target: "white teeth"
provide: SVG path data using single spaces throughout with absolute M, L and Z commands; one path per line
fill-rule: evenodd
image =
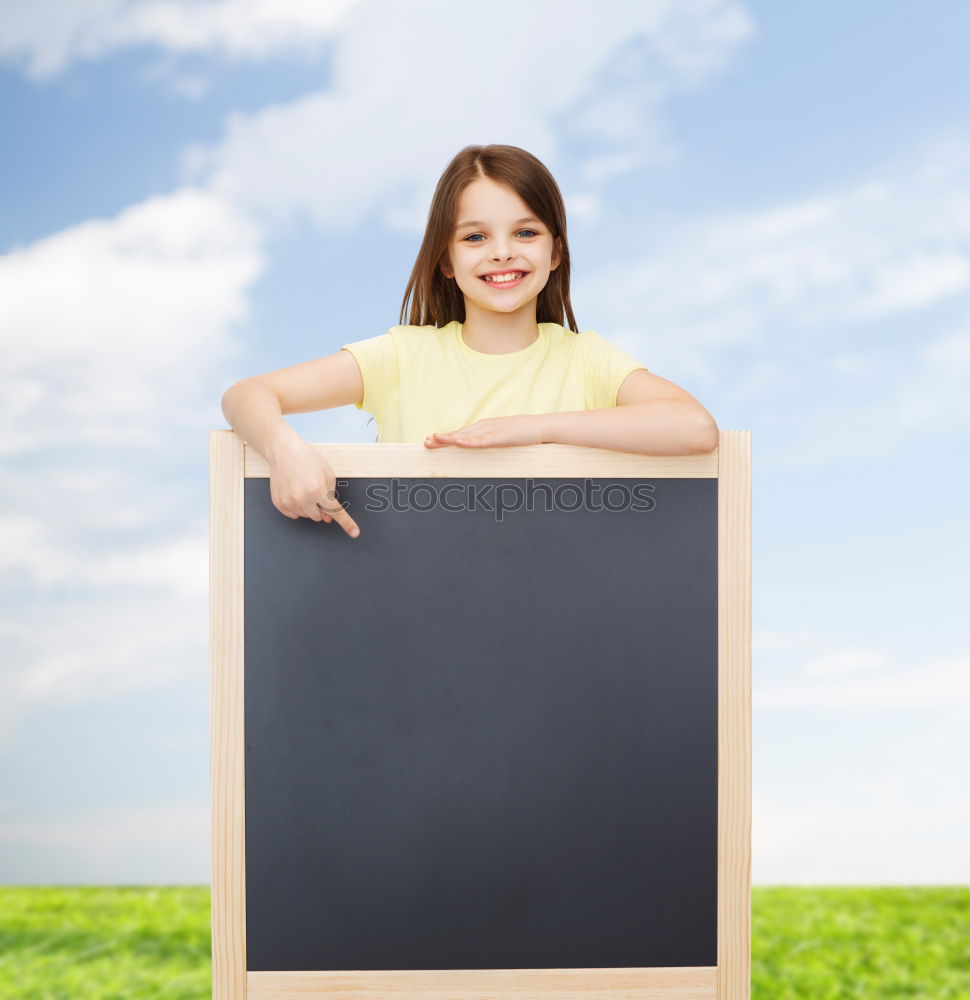
M 507 275 L 489 276 L 485 276 L 485 280 L 491 282 L 503 282 L 512 280 L 516 280 L 524 275 L 524 272 L 517 272 L 512 274 Z

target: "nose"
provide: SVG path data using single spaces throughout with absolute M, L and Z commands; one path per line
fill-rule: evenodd
M 504 240 L 508 238 L 497 237 L 493 245 L 493 252 L 492 259 L 498 262 L 507 260 L 515 256 L 514 252 L 509 252 Z

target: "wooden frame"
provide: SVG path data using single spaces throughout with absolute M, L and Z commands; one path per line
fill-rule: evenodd
M 339 477 L 371 476 L 717 478 L 718 482 L 718 764 L 717 963 L 716 967 L 382 971 L 306 971 L 250 972 L 246 971 L 243 662 L 243 480 L 269 476 L 266 460 L 230 430 L 210 431 L 210 545 L 212 964 L 213 1000 L 301 1000 L 334 992 L 358 1000 L 383 1000 L 388 997 L 457 1000 L 520 996 L 550 1000 L 636 998 L 655 1000 L 748 1000 L 750 992 L 751 739 L 751 448 L 750 431 L 721 431 L 719 447 L 711 454 L 692 456 L 649 456 L 576 446 L 551 444 L 478 450 L 455 447 L 431 451 L 418 444 L 316 444 Z

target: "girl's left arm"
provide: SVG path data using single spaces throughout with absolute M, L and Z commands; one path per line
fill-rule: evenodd
M 652 455 L 679 455 L 711 452 L 718 445 L 719 430 L 710 413 L 689 393 L 674 383 L 645 369 L 638 369 L 629 373 L 621 384 L 614 408 L 521 415 L 483 419 L 456 431 L 431 435 L 425 442 L 427 448 L 454 445 L 469 447 L 488 447 L 545 443 L 571 444 Z
M 617 394 L 616 407 L 605 409 L 538 414 L 543 443 L 566 443 L 654 455 L 678 455 L 710 452 L 718 446 L 719 430 L 712 416 L 695 397 L 674 383 L 645 369 L 638 369 L 626 375 Z

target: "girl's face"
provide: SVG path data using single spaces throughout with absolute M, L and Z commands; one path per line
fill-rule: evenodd
M 486 178 L 478 178 L 467 185 L 460 197 L 456 222 L 442 266 L 443 274 L 454 279 L 465 296 L 466 312 L 470 301 L 486 311 L 512 312 L 532 303 L 546 284 L 550 273 L 560 264 L 560 242 L 553 240 L 549 228 L 537 218 L 527 204 L 511 188 Z M 521 278 L 503 283 L 487 281 L 483 276 L 494 272 L 525 271 Z

